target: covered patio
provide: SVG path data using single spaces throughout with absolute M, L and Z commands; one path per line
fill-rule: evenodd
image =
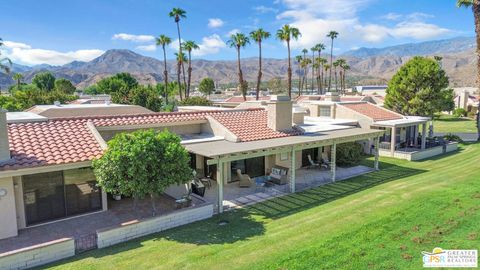
M 303 189 L 320 185 L 324 183 L 334 182 L 339 179 L 343 179 L 373 170 L 378 170 L 378 151 L 374 151 L 375 157 L 374 167 L 369 170 L 363 168 L 351 169 L 336 168 L 336 145 L 342 143 L 368 140 L 373 141 L 378 150 L 379 138 L 385 132 L 381 130 L 369 130 L 358 128 L 350 128 L 348 129 L 315 133 L 257 141 L 243 142 L 217 141 L 186 145 L 187 150 L 192 153 L 207 158 L 206 165 L 215 165 L 216 171 L 216 181 L 212 181 L 212 187 L 205 192 L 205 198 L 210 201 L 216 201 L 217 212 L 221 213 L 226 208 L 237 205 L 243 205 L 288 193 L 292 193 Z M 247 188 L 239 188 L 237 183 L 230 181 L 231 162 L 264 156 L 266 161 L 265 168 L 265 175 L 269 174 L 274 166 L 280 166 L 288 168 L 287 182 L 282 185 L 271 185 L 259 187 L 255 184 Z M 302 150 L 321 147 L 328 147 L 330 158 L 327 169 L 312 169 L 307 172 L 302 167 Z
M 282 185 L 272 184 L 265 186 L 261 186 L 253 185 L 249 187 L 239 187 L 238 182 L 232 182 L 224 185 L 223 189 L 224 195 L 223 205 L 224 210 L 246 206 L 267 200 L 275 197 L 284 195 L 290 193 L 290 187 L 288 184 Z M 301 168 L 296 171 L 296 179 L 295 188 L 297 192 L 331 183 L 332 183 L 331 173 L 329 169 L 313 168 Z M 374 169 L 363 165 L 354 166 L 347 168 L 336 167 L 336 182 L 347 179 L 374 171 Z M 212 181 L 211 186 L 206 189 L 203 199 L 212 203 L 218 211 L 218 185 L 216 181 Z

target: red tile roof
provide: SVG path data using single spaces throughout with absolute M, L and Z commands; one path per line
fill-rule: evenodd
M 197 120 L 207 120 L 207 115 L 215 118 L 243 141 L 252 141 L 289 136 L 299 134 L 298 132 L 285 133 L 275 131 L 267 127 L 267 112 L 260 108 L 239 111 L 235 110 L 229 111 L 176 112 L 172 113 L 157 113 L 138 115 L 84 117 L 57 119 L 52 119 L 46 122 L 26 123 L 16 123 L 8 124 L 9 141 L 12 159 L 5 163 L 0 164 L 0 171 L 42 166 L 65 164 L 91 160 L 102 155 L 102 149 L 86 124 L 91 121 L 95 126 L 119 126 L 179 122 L 187 122 Z
M 256 110 L 254 111 L 250 111 L 234 112 L 226 114 L 216 114 L 211 116 L 215 119 L 229 130 L 243 142 L 268 139 L 277 138 L 295 135 L 299 135 L 300 131 L 293 130 L 290 132 L 281 132 L 273 130 L 267 127 L 267 111 L 263 110 Z
M 367 102 L 363 102 L 361 103 L 342 103 L 341 105 L 368 117 L 374 120 L 375 121 L 379 121 L 392 120 L 403 119 L 403 116 L 401 115 L 380 107 Z

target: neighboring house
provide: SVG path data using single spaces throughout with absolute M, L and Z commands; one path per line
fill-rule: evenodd
M 457 92 L 457 93 L 454 99 L 455 107 L 458 108 L 464 109 L 468 112 L 477 112 L 478 108 L 479 108 L 480 96 L 472 95 L 471 92 L 470 92 L 466 90 L 462 90 L 464 91 Z
M 354 89 L 356 92 L 361 94 L 362 95 L 378 95 L 385 96 L 386 94 L 387 85 L 369 85 L 365 86 L 355 86 Z
M 135 105 L 115 104 L 108 102 L 103 101 L 102 103 L 98 104 L 94 103 L 88 104 L 65 104 L 43 105 L 37 105 L 30 108 L 25 111 L 30 112 L 49 118 L 62 118 L 67 117 L 90 116 L 94 115 L 96 116 L 113 115 L 140 114 L 151 113 L 153 112 L 141 106 Z
M 109 140 L 119 133 L 143 129 L 169 130 L 182 137 L 182 143 L 191 154 L 191 167 L 201 176 L 209 176 L 214 182 L 208 196 L 213 198 L 218 212 L 222 212 L 225 204 L 224 196 L 236 197 L 243 192 L 237 192 L 238 182 L 243 177 L 237 175 L 237 169 L 253 178 L 278 173 L 284 173 L 277 184 L 288 188 L 288 192 L 296 192 L 296 181 L 314 181 L 306 177 L 301 178 L 302 167 L 310 167 L 312 162 L 327 164 L 326 177 L 335 182 L 338 169 L 336 163 L 336 148 L 339 143 L 358 142 L 364 146 L 365 152 L 375 155 L 374 167 L 378 170 L 378 154 L 386 154 L 396 156 L 404 145 L 416 153 L 423 153 L 426 148 L 425 130 L 426 118 L 406 117 L 364 101 L 343 102 L 338 96 L 326 95 L 325 100 L 303 101 L 294 106 L 288 97 L 272 96 L 268 100 L 247 102 L 254 108 L 222 110 L 201 110 L 197 107 L 186 108 L 190 112 L 158 113 L 52 118 L 29 117 L 28 115 L 10 116 L 4 111 L 0 111 L 0 192 L 0 239 L 17 235 L 18 230 L 79 215 L 108 210 L 107 194 L 95 186 L 96 179 L 91 169 L 91 161 L 102 156 Z M 165 193 L 177 199 L 187 193 L 187 186 L 170 186 Z M 421 137 L 417 136 L 421 124 L 423 128 Z M 382 151 L 381 144 L 389 150 Z
M 108 210 L 107 194 L 95 186 L 95 178 L 91 169 L 91 159 L 100 158 L 109 141 L 116 133 L 151 128 L 159 130 L 167 129 L 182 137 L 182 143 L 191 154 L 193 168 L 200 174 L 211 176 L 216 183 L 215 201 L 219 212 L 223 212 L 224 192 L 228 193 L 232 183 L 238 181 L 236 170 L 254 177 L 268 174 L 276 166 L 289 168 L 288 173 L 289 181 L 284 183 L 291 191 L 295 193 L 296 170 L 308 165 L 308 155 L 318 162 L 322 155 L 329 158 L 331 179 L 336 179 L 335 152 L 336 144 L 353 141 L 376 141 L 385 131 L 357 127 L 357 121 L 322 121 L 317 117 L 305 117 L 305 110 L 292 109 L 292 102 L 286 97 L 273 97 L 264 108 L 237 110 L 137 114 L 116 116 L 96 116 L 32 119 L 11 117 L 7 124 L 5 111 L 0 112 L 0 187 L 2 191 L 0 214 L 0 239 L 15 236 L 18 230 L 75 216 Z M 171 186 L 166 193 L 174 197 L 179 197 L 187 193 L 186 186 Z

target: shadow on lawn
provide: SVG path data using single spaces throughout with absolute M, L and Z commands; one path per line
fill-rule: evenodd
M 405 167 L 383 162 L 381 165 L 381 170 L 337 182 L 324 185 L 286 196 L 280 197 L 254 205 L 246 209 L 252 214 L 262 216 L 273 219 L 281 218 L 298 212 L 324 204 L 341 198 L 361 191 L 381 184 L 395 180 L 426 172 L 426 170 L 417 169 Z M 362 163 L 369 163 L 368 160 Z
M 165 241 L 165 240 L 197 245 L 226 244 L 244 240 L 265 234 L 264 223 L 266 219 L 276 219 L 297 213 L 344 197 L 378 185 L 425 172 L 425 170 L 416 169 L 400 166 L 387 162 L 381 162 L 380 170 L 346 180 L 328 184 L 315 188 L 265 201 L 245 208 L 229 211 L 206 220 L 196 222 L 155 234 L 143 237 L 107 248 L 87 252 L 72 259 L 55 263 L 49 266 L 61 265 L 69 261 L 75 261 L 90 257 L 99 258 L 116 254 L 143 246 L 142 242 L 147 241 Z M 364 160 L 363 164 L 374 163 L 370 160 Z

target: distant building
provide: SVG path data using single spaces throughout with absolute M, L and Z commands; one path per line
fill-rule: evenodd
M 356 86 L 355 85 L 354 90 L 362 95 L 380 95 L 385 96 L 386 94 L 387 85 L 371 85 L 369 86 Z

